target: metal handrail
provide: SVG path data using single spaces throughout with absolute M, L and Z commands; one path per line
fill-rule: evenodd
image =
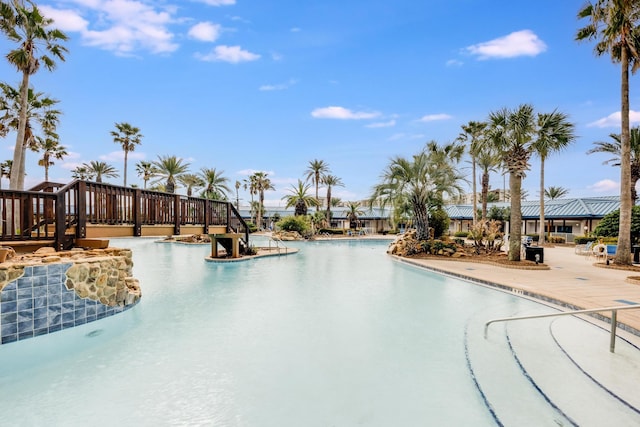
M 617 311 L 636 309 L 640 308 L 640 304 L 636 304 L 634 305 L 630 305 L 607 307 L 592 309 L 578 310 L 556 313 L 539 315 L 521 316 L 514 317 L 493 319 L 485 323 L 484 332 L 484 337 L 486 340 L 488 333 L 488 328 L 491 323 L 504 322 L 515 320 L 520 320 L 540 318 L 555 317 L 569 315 L 584 314 L 608 311 L 612 311 L 611 320 L 610 352 L 614 353 L 615 347 L 615 341 L 617 325 Z
M 271 236 L 269 238 L 269 249 L 271 248 L 271 244 L 272 240 L 274 242 L 279 254 L 281 248 L 280 247 L 279 242 L 282 243 L 282 247 L 285 249 L 285 253 L 288 253 L 288 248 L 283 242 L 283 240 L 275 238 Z

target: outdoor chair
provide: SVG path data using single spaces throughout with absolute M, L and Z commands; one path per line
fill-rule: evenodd
M 606 256 L 605 258 L 607 263 L 611 260 L 615 258 L 617 251 L 617 245 L 606 245 Z
M 590 241 L 582 245 L 576 245 L 575 249 L 575 253 L 579 255 L 590 255 L 592 251 L 591 251 L 594 241 Z

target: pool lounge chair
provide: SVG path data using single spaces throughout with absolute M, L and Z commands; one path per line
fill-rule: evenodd
M 606 258 L 607 263 L 611 260 L 615 258 L 617 251 L 617 245 L 606 245 L 607 247 L 606 254 Z

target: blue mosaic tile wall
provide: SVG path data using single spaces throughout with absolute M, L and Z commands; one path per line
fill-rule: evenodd
M 126 306 L 110 307 L 95 301 L 78 297 L 74 290 L 67 290 L 65 284 L 66 278 L 65 273 L 72 263 L 24 267 L 24 275 L 16 280 L 6 285 L 0 293 L 0 336 L 2 344 L 13 342 L 77 326 L 119 313 L 133 306 Z

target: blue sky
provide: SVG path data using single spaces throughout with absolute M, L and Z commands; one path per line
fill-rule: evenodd
M 127 182 L 142 185 L 133 167 L 138 160 L 155 160 L 160 154 L 183 157 L 194 173 L 207 166 L 223 170 L 231 185 L 255 171 L 266 171 L 277 189 L 266 194 L 266 205 L 278 205 L 314 158 L 325 161 L 346 186 L 334 188 L 333 195 L 349 201 L 367 198 L 392 156 L 413 156 L 431 139 L 443 143 L 454 140 L 469 120 L 485 120 L 491 111 L 530 103 L 540 112 L 563 111 L 575 123 L 578 139 L 570 148 L 547 159 L 544 185 L 570 188 L 569 198 L 619 194 L 619 169 L 601 163 L 609 158 L 602 154 L 586 155 L 595 140 L 608 140 L 611 132 L 619 133 L 619 67 L 606 56 L 595 58 L 592 43 L 574 41 L 576 30 L 584 24 L 575 17 L 584 0 L 540 0 L 535 2 L 458 0 L 351 0 L 347 1 L 233 0 L 44 0 L 37 3 L 70 37 L 68 58 L 53 72 L 41 71 L 31 79 L 35 89 L 59 100 L 63 116 L 59 127 L 60 141 L 71 154 L 50 169 L 50 181 L 69 182 L 72 169 L 85 161 L 104 160 L 120 170 L 121 178 L 106 181 L 122 185 L 123 153 L 110 134 L 117 122 L 127 122 L 140 128 L 144 140 L 129 157 Z M 27 153 L 27 187 L 42 181 L 44 174 L 36 153 Z M 523 186 L 532 200 L 538 197 L 539 161 L 534 158 Z M 21 76 L 4 62 L 0 66 L 2 80 L 17 87 Z M 10 134 L 0 148 L 0 159 L 11 159 L 16 134 Z M 638 108 L 637 75 L 631 78 L 631 109 Z M 503 177 L 494 173 L 491 185 L 502 188 Z M 632 125 L 640 123 L 640 112 L 632 111 Z M 6 52 L 12 45 L 1 39 L 0 49 Z M 250 196 L 241 190 L 242 203 Z

